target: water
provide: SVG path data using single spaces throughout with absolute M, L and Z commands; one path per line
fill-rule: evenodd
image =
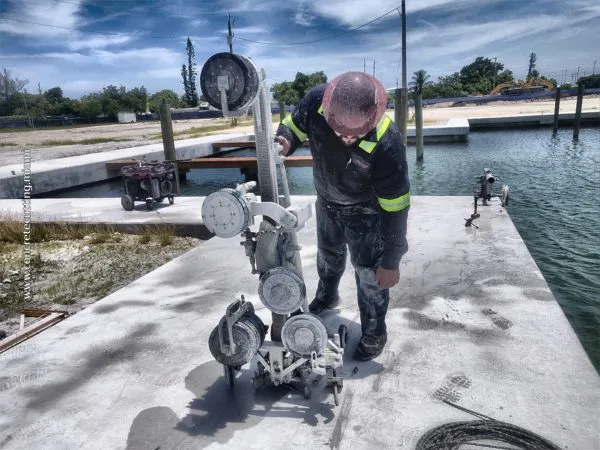
M 561 130 L 554 138 L 548 129 L 480 132 L 471 133 L 467 143 L 425 145 L 425 162 L 415 163 L 415 147 L 409 146 L 408 155 L 412 195 L 472 195 L 477 188 L 475 177 L 482 174 L 483 167 L 491 167 L 499 182 L 493 186 L 497 194 L 502 183 L 510 185 L 509 214 L 533 257 L 595 366 L 600 372 L 600 128 L 583 128 L 578 142 L 572 141 L 572 129 Z M 188 181 L 182 185 L 182 195 L 204 196 L 218 189 L 244 181 L 239 169 L 205 169 L 188 172 Z M 56 197 L 120 197 L 122 193 L 120 180 L 52 195 Z M 287 169 L 291 194 L 314 194 L 311 168 Z M 252 154 L 251 149 L 237 152 L 238 155 Z M 297 154 L 306 154 L 309 150 L 301 149 Z

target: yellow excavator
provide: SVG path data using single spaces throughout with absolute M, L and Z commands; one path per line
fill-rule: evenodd
M 527 81 L 519 80 L 514 80 L 500 84 L 491 91 L 490 95 L 505 94 L 516 94 L 532 92 L 536 92 L 544 89 L 545 88 L 549 90 L 554 90 L 555 88 L 554 84 L 548 80 L 540 78 L 531 78 Z

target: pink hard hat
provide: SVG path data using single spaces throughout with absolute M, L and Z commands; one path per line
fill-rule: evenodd
M 331 128 L 338 133 L 347 136 L 356 136 L 365 134 L 374 129 L 386 110 L 387 102 L 387 94 L 381 83 L 374 77 L 362 72 L 346 72 L 333 79 L 326 88 L 323 99 L 323 105 L 324 117 Z

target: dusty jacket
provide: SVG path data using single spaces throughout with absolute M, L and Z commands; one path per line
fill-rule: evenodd
M 327 85 L 323 84 L 315 87 L 309 91 L 292 113 L 286 117 L 278 127 L 277 134 L 286 137 L 292 144 L 288 155 L 293 153 L 302 142 L 309 140 L 314 165 L 313 176 L 318 196 L 328 204 L 339 205 L 370 205 L 380 213 L 382 226 L 381 234 L 384 241 L 384 253 L 381 265 L 387 269 L 397 269 L 402 256 L 409 250 L 406 238 L 407 218 L 410 202 L 410 187 L 407 169 L 406 154 L 399 129 L 386 115 L 381 120 L 377 127 L 351 147 L 346 147 L 329 126 L 324 118 L 321 103 Z

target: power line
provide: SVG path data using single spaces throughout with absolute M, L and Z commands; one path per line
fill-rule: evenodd
M 169 36 L 165 36 L 145 35 L 139 34 L 137 35 L 121 33 L 111 32 L 101 32 L 85 30 L 83 28 L 71 27 L 67 27 L 55 25 L 46 24 L 30 21 L 19 19 L 0 17 L 0 20 L 16 22 L 24 23 L 48 27 L 69 30 L 80 31 L 86 33 L 96 34 L 101 35 L 108 35 L 145 38 L 170 39 L 181 39 L 184 37 L 182 35 L 176 36 L 173 35 Z
M 346 31 L 327 37 L 313 40 L 309 41 L 290 43 L 276 43 L 260 41 L 256 41 L 243 38 L 237 36 L 237 39 L 248 42 L 259 44 L 280 46 L 299 45 L 310 44 L 327 40 L 336 38 L 338 37 L 358 30 L 385 17 L 398 9 L 396 7 L 382 15 L 368 22 Z

